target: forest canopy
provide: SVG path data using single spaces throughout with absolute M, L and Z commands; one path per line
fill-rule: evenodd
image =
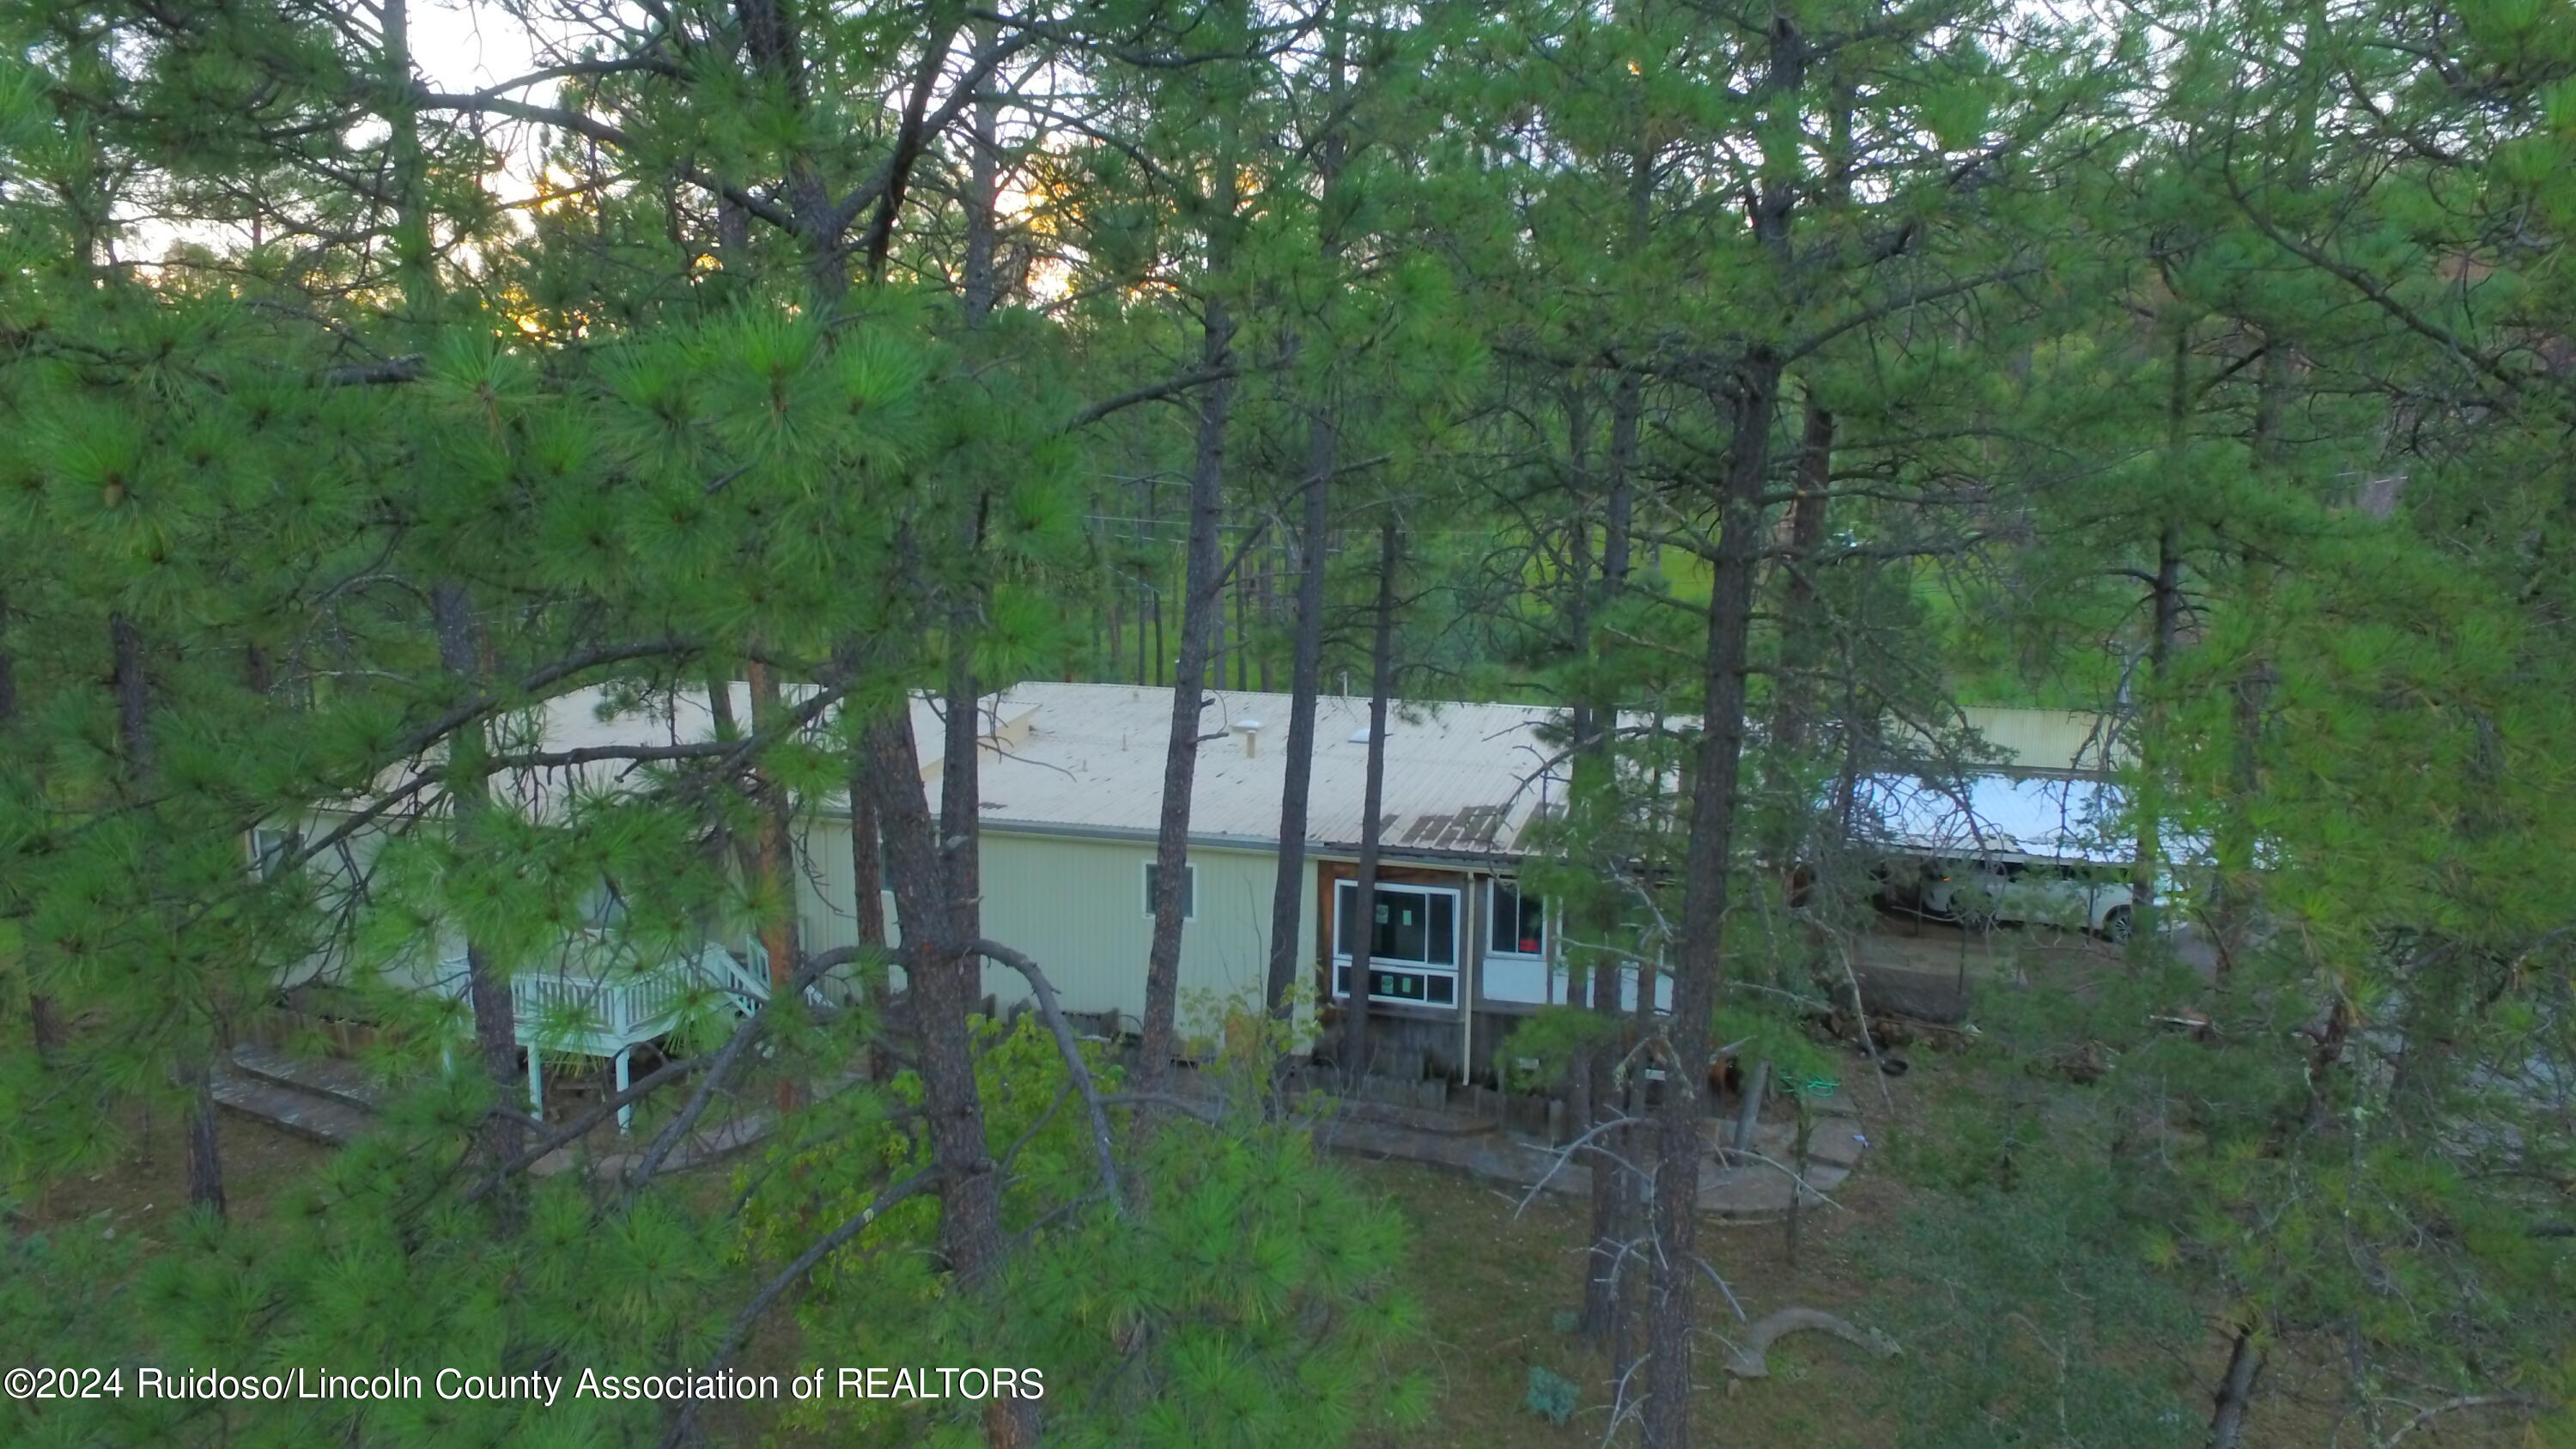
M 2576 9 L 2561 0 L 2233 0 L 2046 6 L 1959 0 L 1535 0 L 1375 7 L 1348 1 L 0 0 L 0 1337 L 2 1364 L 122 1373 L 118 1394 L 0 1401 L 0 1438 L 36 1445 L 1443 1444 L 1486 1433 L 1465 1384 L 1528 1379 L 1513 1425 L 1671 1449 L 1727 1434 L 1744 1368 L 1746 1241 L 1703 1221 L 1702 1172 L 1750 1162 L 1757 1117 L 1794 1143 L 1784 1253 L 1879 1253 L 1856 1413 L 1905 1444 L 2576 1443 L 2576 455 Z M 1385 829 L 1390 737 L 1431 700 L 1529 707 L 1565 789 L 1519 846 L 1510 930 L 1567 983 L 1504 1044 L 1452 1064 L 1456 1090 L 1553 1099 L 1552 1161 L 1589 1184 L 1539 1281 L 1563 1345 L 1485 1352 L 1456 1307 L 1452 1250 L 1380 1173 L 1325 1151 L 1407 1018 L 1308 958 L 1326 813 L 1363 821 L 1341 877 L 1381 911 L 1407 869 Z M 1903 894 L 1853 821 L 1872 778 L 1998 769 L 1971 706 L 2097 719 L 2115 855 L 2071 973 L 2000 971 L 1903 1084 L 1852 960 Z M 1010 743 L 981 702 L 1024 680 L 1158 690 L 1133 1023 L 1060 999 L 1054 940 L 1001 938 L 978 772 Z M 142 1397 L 135 1372 L 719 1375 L 837 1362 L 1037 1369 L 1044 1393 L 766 1400 Z M 1206 762 L 1260 749 L 1288 762 L 1241 1001 L 1192 1001 L 1184 949 L 1224 928 L 1192 872 Z M 245 1050 L 328 1061 L 357 1123 L 328 1153 L 241 1157 Z M 1857 1100 L 1872 1134 L 1873 1207 L 1803 1195 L 1819 1114 Z M 594 982 L 667 981 L 647 1043 L 530 984 L 581 953 Z M 1309 799 L 1321 697 L 1363 715 L 1364 797 Z M 1211 696 L 1282 695 L 1288 714 L 1229 736 Z M 799 914 L 824 876 L 854 902 L 844 941 Z M 149 1227 L 94 1205 L 102 1180 L 136 1184 Z M 561 731 L 651 716 L 663 738 Z

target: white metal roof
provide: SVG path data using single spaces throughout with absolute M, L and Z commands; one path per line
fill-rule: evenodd
M 1018 685 L 982 699 L 982 820 L 993 829 L 1150 838 L 1158 828 L 1172 696 L 1169 688 L 1039 682 Z M 1390 713 L 1384 798 L 1384 848 L 1397 856 L 1510 855 L 1534 816 L 1562 803 L 1567 772 L 1538 734 L 1558 713 L 1543 706 L 1403 702 Z M 1202 713 L 1199 743 L 1191 825 L 1194 840 L 1276 846 L 1291 699 L 1286 695 L 1214 690 Z M 715 738 L 714 721 L 702 689 L 660 695 L 646 708 L 609 711 L 610 693 L 593 687 L 555 697 L 536 710 L 509 716 L 493 731 L 496 750 L 510 754 L 694 743 Z M 1368 700 L 1327 695 L 1318 700 L 1308 839 L 1324 848 L 1356 850 L 1362 830 Z M 633 762 L 614 758 L 497 773 L 493 793 L 539 816 L 557 813 L 573 790 L 614 791 L 631 774 Z M 916 696 L 910 712 L 922 772 L 935 810 L 945 740 L 937 701 Z M 426 758 L 379 780 L 386 791 L 435 762 Z M 737 682 L 732 690 L 736 726 L 749 723 L 748 691 Z M 414 797 L 414 810 L 435 801 L 435 789 Z M 837 795 L 825 807 L 846 808 Z
M 657 692 L 640 707 L 594 685 L 552 696 L 534 708 L 498 715 L 487 728 L 487 740 L 497 755 L 560 754 L 702 743 L 716 738 L 715 720 L 704 688 Z M 514 767 L 496 771 L 488 784 L 494 799 L 510 802 L 537 819 L 558 816 L 576 792 L 611 793 L 623 787 L 638 767 L 633 760 L 610 757 L 536 767 Z M 443 745 L 379 775 L 372 791 L 328 802 L 326 808 L 357 808 L 376 796 L 398 789 L 445 758 Z M 939 715 L 929 700 L 916 697 L 910 708 L 926 771 L 936 764 L 942 745 Z M 751 706 L 748 686 L 738 681 L 729 690 L 736 731 L 750 730 Z M 420 813 L 435 806 L 444 793 L 436 784 L 414 793 L 400 814 Z M 781 692 L 790 707 L 814 695 L 811 685 L 789 684 Z
M 1157 832 L 1173 693 L 1162 687 L 1029 681 L 982 699 L 981 820 L 995 829 L 1146 839 Z M 1540 734 L 1563 715 L 1549 706 L 1405 701 L 1391 711 L 1386 751 L 1383 846 L 1394 857 L 1510 856 L 1539 814 L 1562 806 L 1568 768 Z M 1973 774 L 1955 783 L 1893 771 L 1862 777 L 1855 798 L 1854 835 L 1906 851 L 1962 855 L 2014 855 L 2110 862 L 2132 857 L 2120 787 L 2102 780 Z M 1276 846 L 1279 832 L 1290 696 L 1220 689 L 1209 693 L 1201 719 L 1190 834 L 1200 842 Z M 703 690 L 659 695 L 647 708 L 610 711 L 607 690 L 571 691 L 499 724 L 493 743 L 502 753 L 699 742 L 716 733 Z M 1318 700 L 1307 839 L 1330 852 L 1356 852 L 1362 834 L 1368 706 L 1364 697 L 1324 696 Z M 631 774 L 632 761 L 605 758 L 574 765 L 502 771 L 494 780 L 495 794 L 539 815 L 554 814 L 573 790 L 614 791 Z M 935 809 L 944 741 L 937 701 L 916 695 L 910 708 L 920 765 Z M 731 692 L 738 727 L 750 719 L 748 689 L 737 682 Z M 377 788 L 390 790 L 429 760 L 387 774 Z M 414 810 L 434 801 L 433 791 L 413 798 Z M 788 698 L 810 697 L 809 687 L 794 686 Z
M 981 767 L 982 820 L 991 828 L 1144 837 L 1158 828 L 1173 696 L 1170 688 L 1038 682 L 1018 685 L 984 701 L 988 716 L 1012 725 Z M 1562 803 L 1567 772 L 1538 734 L 1559 712 L 1545 706 L 1407 701 L 1391 711 L 1386 748 L 1383 847 L 1394 855 L 1511 854 L 1533 817 Z M 1200 742 L 1192 794 L 1192 838 L 1275 846 L 1279 836 L 1290 696 L 1223 689 L 1211 692 L 1201 716 Z M 1326 849 L 1355 850 L 1362 834 L 1368 705 L 1366 698 L 1327 696 L 1318 699 L 1308 839 Z M 936 738 L 923 740 L 926 757 L 937 749 Z

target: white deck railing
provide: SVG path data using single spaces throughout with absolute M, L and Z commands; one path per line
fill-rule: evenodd
M 712 987 L 734 1010 L 747 1015 L 765 1005 L 769 995 L 766 955 L 754 941 L 747 963 L 720 944 L 708 943 L 696 957 L 672 957 L 648 966 L 636 966 L 628 950 L 605 936 L 586 931 L 567 945 L 557 965 L 522 969 L 511 978 L 515 1034 L 520 1045 L 605 1058 L 673 1031 L 689 1003 Z M 466 995 L 467 963 L 461 952 L 441 961 L 438 989 L 461 1000 Z

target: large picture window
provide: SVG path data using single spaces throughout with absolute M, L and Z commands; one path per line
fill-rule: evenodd
M 1445 1007 L 1456 1006 L 1460 893 L 1452 889 L 1378 884 L 1371 921 L 1362 922 L 1356 882 L 1344 880 L 1336 882 L 1335 912 L 1335 996 L 1350 994 L 1350 962 L 1366 930 L 1371 963 L 1369 993 L 1372 999 Z
M 1497 879 L 1491 883 L 1488 954 L 1543 957 L 1547 954 L 1543 899 L 1533 894 L 1524 895 L 1515 882 Z

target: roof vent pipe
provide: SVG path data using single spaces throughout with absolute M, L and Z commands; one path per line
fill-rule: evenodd
M 1231 727 L 1241 740 L 1245 758 L 1255 758 L 1257 754 L 1257 745 L 1258 735 L 1263 726 L 1258 719 L 1244 719 L 1234 723 Z

